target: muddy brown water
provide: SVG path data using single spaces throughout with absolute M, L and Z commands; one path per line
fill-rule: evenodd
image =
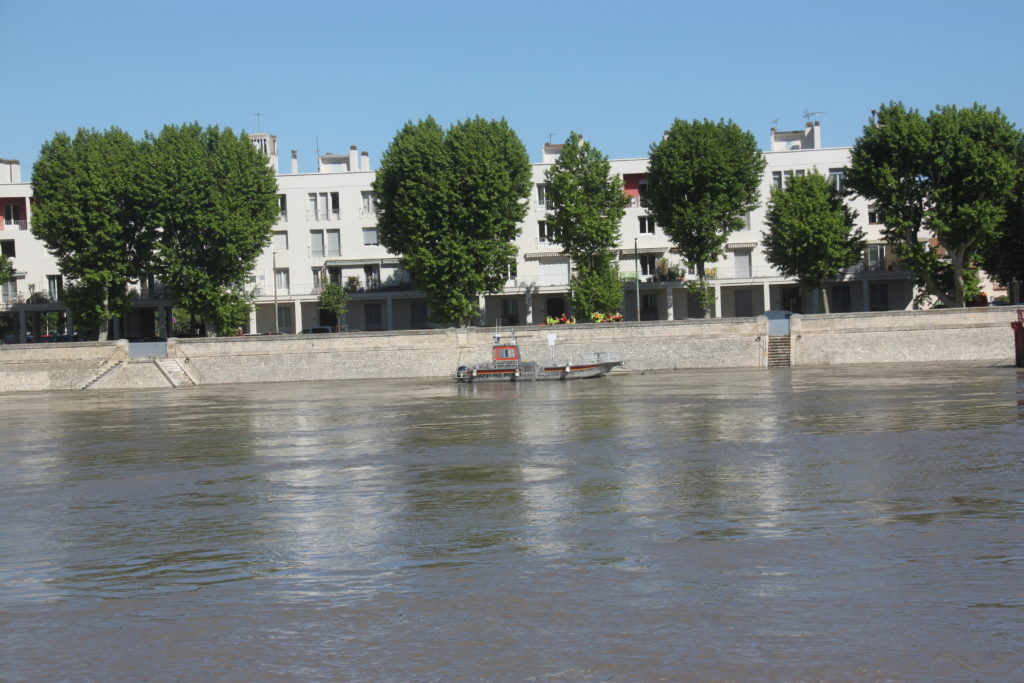
M 1024 654 L 1024 373 L 1011 367 L 916 365 L 630 374 L 570 383 L 462 386 L 442 381 L 326 382 L 140 391 L 0 395 L 0 681 L 44 681 L 841 680 L 1019 680 Z

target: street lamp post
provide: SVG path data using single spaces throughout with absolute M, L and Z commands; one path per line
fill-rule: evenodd
M 636 307 L 636 320 L 640 322 L 640 274 L 638 254 L 638 238 L 634 237 L 634 242 L 635 277 Z
M 279 325 L 278 299 L 277 284 L 276 252 L 276 251 L 272 251 L 272 276 L 274 284 L 274 310 L 275 314 L 274 327 L 275 334 L 280 334 Z

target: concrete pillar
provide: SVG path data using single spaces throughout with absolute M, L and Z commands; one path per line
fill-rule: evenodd
M 19 343 L 27 343 L 27 318 L 25 310 L 18 310 L 19 324 Z
M 117 340 L 121 338 L 121 316 L 113 317 L 113 339 Z
M 670 321 L 674 320 L 674 287 L 670 283 L 666 288 L 666 320 Z
M 488 321 L 486 318 L 486 297 L 481 293 L 478 297 L 478 309 L 480 313 L 480 324 L 485 327 L 488 325 Z
M 862 303 L 861 310 L 865 312 L 870 310 L 870 294 L 869 283 L 867 279 L 861 280 L 862 290 Z
M 394 321 L 394 299 L 392 294 L 387 294 L 385 308 L 386 315 L 385 319 L 386 325 L 385 330 L 395 330 Z
M 258 333 L 257 324 L 257 320 L 256 307 L 255 306 L 250 310 L 249 319 L 249 332 L 253 334 Z
M 72 310 L 68 309 L 66 311 L 66 334 L 70 335 L 74 335 L 74 322 Z
M 302 310 L 300 301 L 297 300 L 293 302 L 293 333 L 298 333 L 303 329 Z
M 771 310 L 771 302 L 770 287 L 769 283 L 765 282 L 762 284 L 763 294 L 763 311 Z
M 722 305 L 721 301 L 722 295 L 722 290 L 721 285 L 716 283 L 714 286 L 715 301 L 714 312 L 714 318 L 722 318 Z
M 157 334 L 159 337 L 168 338 L 167 330 L 166 307 L 160 304 L 157 308 L 158 327 Z
M 533 325 L 533 298 L 532 294 L 528 292 L 523 298 L 524 300 L 524 319 L 526 325 Z

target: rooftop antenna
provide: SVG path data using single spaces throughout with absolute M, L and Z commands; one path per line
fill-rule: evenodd
M 551 144 L 552 142 L 553 137 L 554 133 L 552 132 L 553 133 L 549 133 L 549 143 L 547 144 Z
M 315 138 L 316 154 L 317 160 L 318 174 L 322 170 L 321 166 L 322 162 L 320 157 L 319 142 L 318 135 Z
M 261 123 L 260 121 L 262 114 L 263 113 L 257 112 L 256 111 L 255 115 L 257 119 L 257 132 L 260 132 Z
M 825 111 L 816 111 L 812 112 L 805 109 L 802 115 L 808 122 L 813 118 L 820 114 L 828 113 Z

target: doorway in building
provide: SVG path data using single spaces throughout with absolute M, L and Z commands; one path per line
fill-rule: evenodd
M 802 313 L 802 300 L 799 287 L 782 287 L 782 310 L 789 311 L 795 313 Z
M 751 290 L 747 290 L 735 290 L 734 296 L 735 317 L 753 317 L 753 300 Z

